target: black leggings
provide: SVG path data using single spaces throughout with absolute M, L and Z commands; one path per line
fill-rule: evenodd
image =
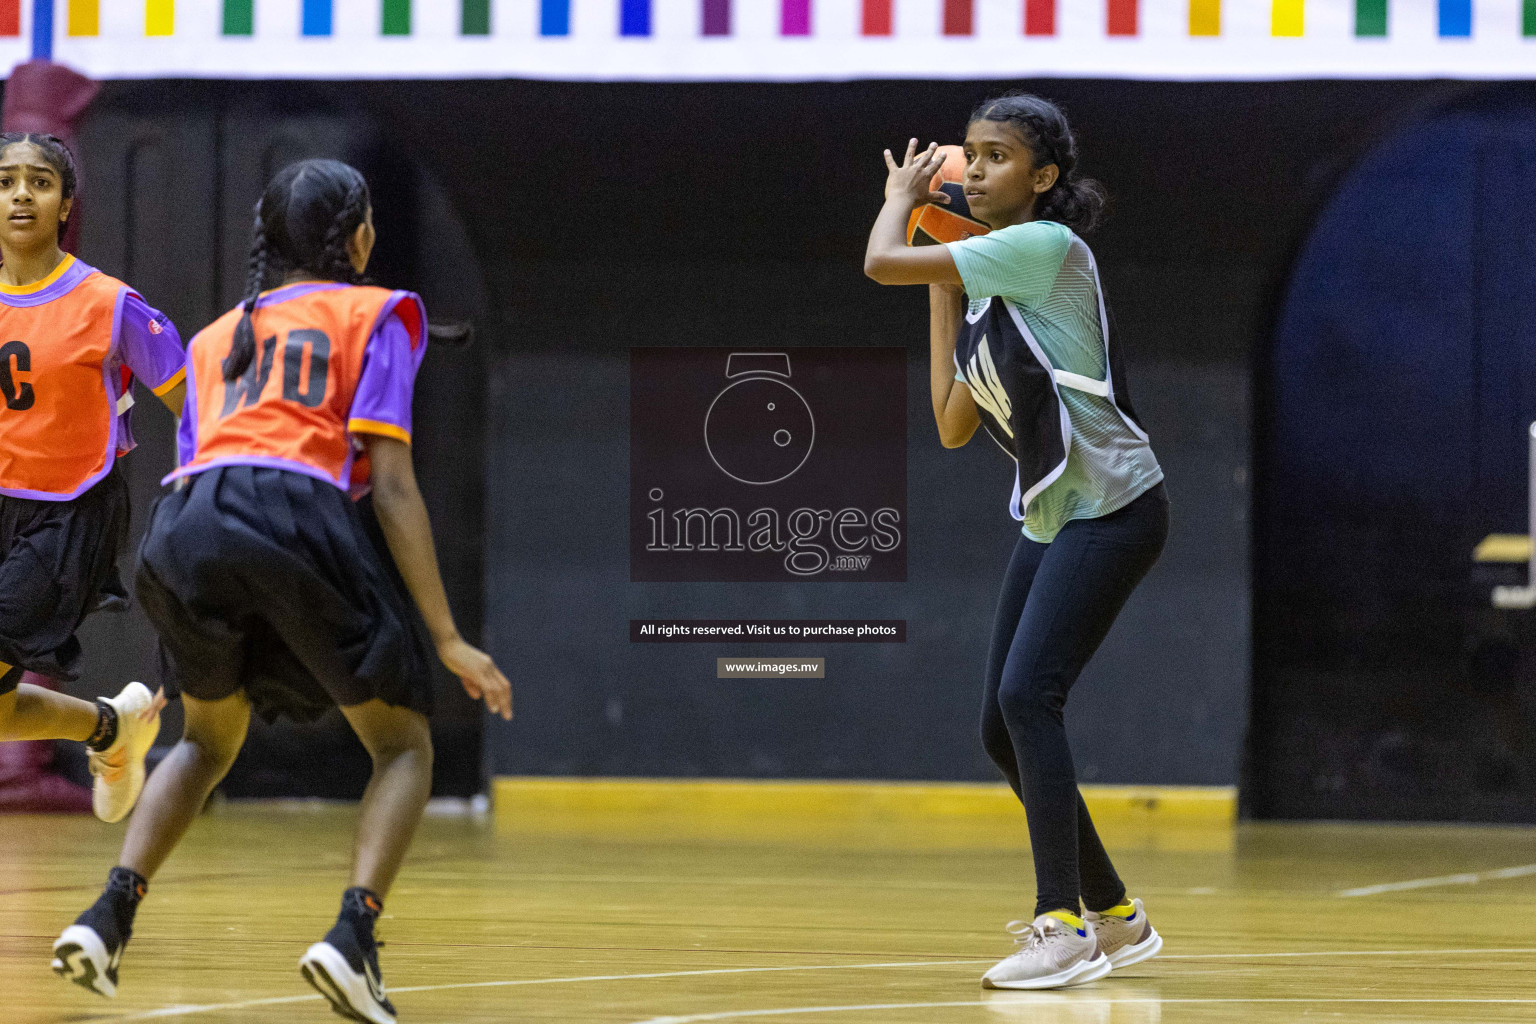
M 1068 692 L 1108 632 L 1123 605 L 1162 552 L 1168 529 L 1168 501 L 1161 483 L 1125 507 L 1101 518 L 1070 521 L 1049 545 L 1021 538 L 1011 559 L 1001 593 L 987 665 L 981 725 L 984 746 L 1025 807 L 1037 881 L 1036 915 L 1062 908 L 1078 913 L 1079 898 L 1093 912 L 1110 908 L 1125 898 L 1125 889 L 1098 836 L 1078 790 L 1062 714 Z

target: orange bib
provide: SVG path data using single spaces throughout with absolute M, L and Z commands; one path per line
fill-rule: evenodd
M 77 497 L 104 476 L 113 463 L 118 436 L 117 395 L 111 364 L 126 285 L 95 270 L 63 295 L 34 307 L 0 304 L 0 494 L 47 500 L 67 500 Z
M 197 404 L 196 447 L 191 461 L 174 475 L 181 475 L 219 463 L 269 464 L 322 476 L 343 488 L 349 487 L 355 453 L 348 431 L 349 412 L 361 377 L 369 339 L 384 316 L 398 305 L 415 321 L 418 304 L 400 300 L 402 293 L 371 286 L 330 286 L 258 307 L 254 315 L 256 353 L 244 375 L 225 382 L 221 365 L 231 349 L 241 313 L 238 306 L 198 334 L 188 346 L 188 365 Z

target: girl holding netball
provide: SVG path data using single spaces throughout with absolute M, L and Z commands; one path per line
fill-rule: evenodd
M 900 166 L 887 150 L 886 202 L 869 236 L 865 272 L 881 284 L 929 284 L 931 303 L 931 392 L 941 440 L 947 448 L 964 445 L 981 425 L 1017 464 L 1009 510 L 1023 532 L 1005 574 L 987 663 L 982 714 L 982 742 L 1025 806 L 1038 883 L 1033 923 L 1010 926 L 1020 948 L 984 974 L 986 987 L 1028 989 L 1082 984 L 1155 955 L 1163 945 L 1138 900 L 1129 900 L 1081 799 L 1062 718 L 1068 692 L 1130 595 L 1161 553 L 1169 525 L 1162 470 L 1128 401 L 1118 350 L 1111 345 L 1096 261 L 1081 237 L 1099 220 L 1104 199 L 1097 184 L 1076 175 L 1077 145 L 1063 113 L 1052 103 L 1031 95 L 1011 95 L 983 103 L 972 115 L 966 134 L 964 192 L 971 216 L 992 227 L 991 233 L 944 245 L 908 248 L 903 235 L 910 213 L 920 204 L 950 201 L 929 185 L 943 162 L 934 145 L 919 154 L 913 139 Z
M 130 812 L 144 784 L 144 756 L 159 732 L 159 703 L 141 683 L 130 683 L 119 695 L 92 703 L 20 680 L 27 671 L 55 680 L 74 680 L 82 649 L 75 632 L 89 612 L 125 602 L 115 563 L 128 534 L 128 492 L 115 461 L 134 446 L 129 419 L 131 379 L 138 376 L 175 414 L 181 411 L 184 390 L 183 351 L 175 327 L 129 287 L 63 252 L 59 246 L 76 197 L 76 170 L 71 154 L 60 140 L 48 134 L 0 134 L 0 460 L 0 740 L 72 739 L 86 742 L 93 779 L 93 810 L 104 821 L 118 821 Z
M 158 503 L 142 548 L 137 590 L 160 635 L 170 688 L 185 698 L 186 733 L 151 779 L 104 893 L 55 943 L 55 971 L 106 996 L 115 994 L 117 964 L 147 886 L 237 757 L 252 712 L 306 718 L 336 704 L 373 757 L 374 771 L 362 802 L 351 876 L 335 927 L 301 957 L 301 972 L 344 1017 L 384 1024 L 397 1020 L 381 981 L 373 928 L 430 795 L 430 657 L 407 602 L 413 598 L 441 661 L 495 713 L 511 718 L 511 687 L 489 657 L 462 640 L 450 612 L 411 459 L 411 398 L 426 339 L 427 317 L 416 294 L 358 285 L 375 241 L 368 187 L 356 169 L 332 160 L 307 160 L 280 170 L 257 203 L 248 287 L 244 302 L 199 333 L 187 347 L 188 407 L 181 427 L 181 487 Z M 350 498 L 364 452 L 371 467 L 374 507 L 406 597 Z M 282 285 L 263 293 L 269 277 Z

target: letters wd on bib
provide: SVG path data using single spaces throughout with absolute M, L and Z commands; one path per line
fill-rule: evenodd
M 183 77 L 318 78 L 515 78 L 606 81 L 798 81 L 903 78 L 946 79 L 1080 77 L 1179 80 L 1262 80 L 1324 78 L 1421 78 L 1520 79 L 1536 77 L 1536 10 L 1528 0 L 517 0 L 0 0 L 0 59 L 13 63 L 35 52 L 42 31 L 56 58 L 99 78 Z

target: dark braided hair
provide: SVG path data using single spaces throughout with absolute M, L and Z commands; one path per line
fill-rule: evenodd
M 1053 103 L 1039 96 L 1020 92 L 988 100 L 979 105 L 971 115 L 970 122 L 984 120 L 1004 123 L 1014 129 L 1028 146 L 1037 167 L 1055 164 L 1059 170 L 1058 178 L 1051 188 L 1039 196 L 1035 210 L 1037 218 L 1062 223 L 1080 234 L 1090 232 L 1102 222 L 1108 194 L 1099 182 L 1076 174 L 1078 157 L 1076 141 L 1063 111 Z
M 277 172 L 256 205 L 246 288 L 232 347 L 222 366 L 224 379 L 232 381 L 246 371 L 255 356 L 256 344 L 253 316 L 260 293 L 271 281 L 298 270 L 323 280 L 357 283 L 360 279 L 348 256 L 348 242 L 366 217 L 370 204 L 369 189 L 360 172 L 346 163 L 328 159 L 311 159 L 292 164 Z
M 0 154 L 11 145 L 22 143 L 30 144 L 37 148 L 45 161 L 60 177 L 62 199 L 72 199 L 76 194 L 78 175 L 74 157 L 67 145 L 59 138 L 50 134 L 22 132 L 7 132 L 0 135 Z M 67 225 L 66 220 L 61 218 L 58 227 L 58 238 L 62 241 Z

